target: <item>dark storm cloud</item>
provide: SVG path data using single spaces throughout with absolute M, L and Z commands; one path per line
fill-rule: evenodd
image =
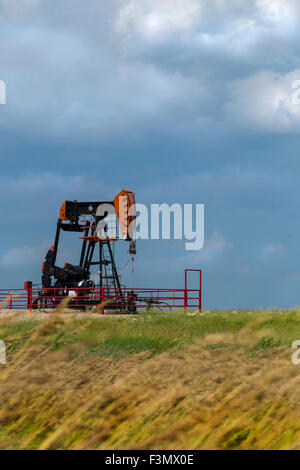
M 299 10 L 296 2 L 258 0 L 252 3 L 237 1 L 228 2 L 191 0 L 187 1 L 114 1 L 109 3 L 92 1 L 85 5 L 80 1 L 18 1 L 10 2 L 2 0 L 1 42 L 0 47 L 2 75 L 8 86 L 8 106 L 2 113 L 2 130 L 13 128 L 34 137 L 48 139 L 104 142 L 118 136 L 125 140 L 129 134 L 134 140 L 152 128 L 175 133 L 202 134 L 216 129 L 227 132 L 235 131 L 241 122 L 246 127 L 254 124 L 266 131 L 277 132 L 268 122 L 273 119 L 273 108 L 283 102 L 288 109 L 288 116 L 282 116 L 284 109 L 276 109 L 279 127 L 285 118 L 287 129 L 299 126 L 299 109 L 290 103 L 291 84 L 299 75 L 299 59 L 291 44 L 297 44 L 298 33 L 296 27 Z M 257 124 L 252 111 L 254 102 L 258 117 Z M 239 113 L 242 107 L 238 120 L 231 117 Z M 263 113 L 263 122 L 258 118 Z
M 295 0 L 226 0 L 99 0 L 0 0 L 0 80 L 5 80 L 7 87 L 7 104 L 0 107 L 0 135 L 2 174 L 0 190 L 2 214 L 9 224 L 9 231 L 3 230 L 0 258 L 2 283 L 22 282 L 24 270 L 17 270 L 18 261 L 28 266 L 28 276 L 38 280 L 40 264 L 36 260 L 52 240 L 57 209 L 64 199 L 110 198 L 124 186 L 134 187 L 140 202 L 194 202 L 206 204 L 206 248 L 196 256 L 184 252 L 184 244 L 144 242 L 139 253 L 139 277 L 147 284 L 178 284 L 178 273 L 188 265 L 205 267 L 205 303 L 212 306 L 250 305 L 270 304 L 272 284 L 277 293 L 273 300 L 281 305 L 295 302 L 300 271 L 295 261 L 299 255 L 297 234 L 300 228 L 298 217 L 299 186 L 297 178 L 300 168 L 298 156 L 300 121 L 300 106 L 292 102 L 292 83 L 300 78 L 299 41 L 299 2 Z M 175 266 L 167 280 L 163 265 Z M 39 230 L 33 229 L 33 223 L 39 217 Z M 255 288 L 257 297 L 251 295 Z

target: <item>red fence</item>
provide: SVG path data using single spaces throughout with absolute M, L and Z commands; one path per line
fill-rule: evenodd
M 192 270 L 199 273 L 200 283 L 198 289 L 189 289 L 187 286 L 187 274 L 190 270 L 186 270 L 185 277 L 185 289 L 170 289 L 136 288 L 134 289 L 122 288 L 120 292 L 117 288 L 101 288 L 98 286 L 91 288 L 84 287 L 68 289 L 62 288 L 53 288 L 46 290 L 31 287 L 31 283 L 25 283 L 24 289 L 5 289 L 0 290 L 0 303 L 2 309 L 17 310 L 26 310 L 55 308 L 66 296 L 70 298 L 69 306 L 73 308 L 84 309 L 99 305 L 102 314 L 111 311 L 130 312 L 134 313 L 139 309 L 159 308 L 160 309 L 186 309 L 191 308 L 201 311 L 201 271 Z

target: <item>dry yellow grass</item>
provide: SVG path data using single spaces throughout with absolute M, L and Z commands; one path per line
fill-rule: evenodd
M 162 343 L 161 332 L 170 320 L 154 314 L 136 318 L 84 320 L 63 315 L 63 306 L 44 321 L 36 321 L 18 331 L 18 318 L 0 320 L 0 330 L 8 344 L 8 364 L 0 367 L 0 449 L 300 449 L 300 412 L 299 408 L 300 366 L 291 365 L 291 350 L 270 327 L 274 322 L 272 317 L 280 314 L 269 312 L 267 317 L 248 314 L 219 314 L 224 321 L 206 319 L 209 314 L 196 318 L 181 314 L 174 317 L 175 330 L 168 335 L 176 337 L 176 343 Z M 108 350 L 105 341 L 110 341 L 116 330 L 126 330 L 125 353 L 120 349 Z M 150 331 L 155 335 L 156 327 L 161 329 L 149 347 L 143 348 L 139 338 L 134 344 L 134 349 L 127 347 L 132 344 L 132 331 L 138 336 L 140 330 L 149 343 Z M 287 322 L 294 325 L 288 331 L 296 335 L 299 313 L 294 312 Z M 187 335 L 189 330 L 182 331 L 181 323 L 200 330 L 191 341 Z M 95 331 L 95 320 L 99 323 L 100 333 L 92 336 L 91 331 Z M 101 321 L 104 329 L 109 328 L 106 338 L 101 336 Z M 201 321 L 207 325 L 204 331 Z M 100 342 L 103 349 L 97 349 Z

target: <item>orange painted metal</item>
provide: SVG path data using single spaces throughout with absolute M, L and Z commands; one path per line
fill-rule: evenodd
M 135 203 L 135 199 L 134 195 L 132 191 L 128 189 L 124 189 L 116 196 L 114 200 L 114 204 L 120 227 L 120 232 L 123 239 L 127 241 L 131 241 L 134 240 L 135 227 L 136 215 Z
M 60 213 L 59 217 L 60 219 L 66 221 L 64 220 L 69 220 L 66 216 L 66 200 L 62 205 L 60 209 Z

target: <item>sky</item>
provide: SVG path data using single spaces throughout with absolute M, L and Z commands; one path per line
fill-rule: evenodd
M 300 304 L 300 277 L 299 158 L 300 106 L 294 99 L 293 83 L 300 79 L 300 3 L 295 0 L 107 0 L 0 0 L 0 80 L 5 81 L 7 89 L 6 105 L 0 105 L 0 201 L 1 215 L 0 288 L 21 288 L 25 279 L 40 283 L 40 267 L 46 252 L 53 243 L 59 207 L 64 200 L 111 200 L 124 187 L 134 190 L 139 203 L 205 203 L 205 245 L 201 251 L 186 251 L 184 240 L 139 241 L 135 265 L 135 286 L 183 288 L 185 267 L 203 269 L 203 304 L 205 308 L 225 308 L 292 307 Z M 65 240 L 63 255 L 72 261 L 75 242 Z M 121 265 L 127 256 L 121 242 L 117 248 Z M 123 278 L 131 278 L 129 266 Z

